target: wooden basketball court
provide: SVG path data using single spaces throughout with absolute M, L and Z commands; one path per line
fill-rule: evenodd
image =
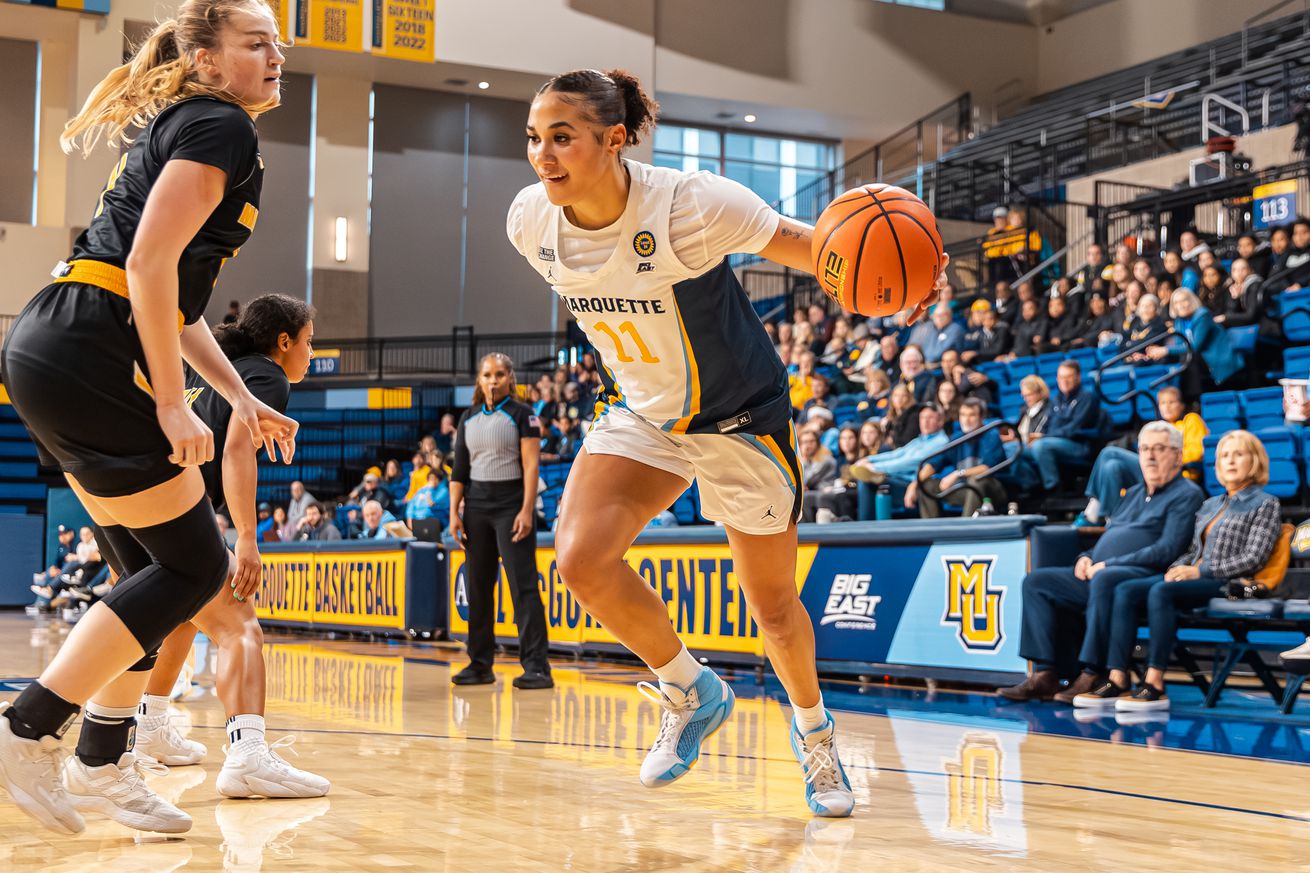
M 177 768 L 150 782 L 195 817 L 195 828 L 182 839 L 141 835 L 106 820 L 91 820 L 84 835 L 68 839 L 45 831 L 6 802 L 0 804 L 0 866 L 11 871 L 321 870 L 578 871 L 1090 870 L 1302 869 L 1310 828 L 1300 723 L 1243 751 L 1239 740 L 1270 725 L 1231 728 L 1221 715 L 1199 728 L 1194 746 L 1216 745 L 1220 730 L 1235 744 L 1228 755 L 1185 750 L 1176 730 L 1191 716 L 1142 725 L 1080 723 L 1051 707 L 1003 707 L 989 696 L 837 684 L 825 690 L 839 720 L 841 750 L 859 804 L 852 820 L 814 820 L 803 803 L 799 771 L 787 745 L 788 712 L 774 685 L 757 686 L 751 673 L 737 677 L 738 709 L 691 775 L 661 791 L 646 790 L 636 780 L 639 761 L 658 728 L 658 709 L 635 690 L 644 672 L 622 666 L 558 661 L 554 691 L 516 691 L 509 685 L 518 664 L 505 662 L 496 685 L 457 690 L 450 685 L 450 661 L 463 666 L 456 647 L 279 637 L 268 645 L 270 739 L 295 732 L 299 763 L 333 780 L 329 797 L 309 800 L 219 800 L 213 782 L 222 760 L 223 714 L 203 667 L 197 678 L 205 693 L 178 706 L 192 736 L 211 748 L 204 766 Z M 25 616 L 0 616 L 0 691 L 7 700 L 48 661 L 66 631 L 60 624 L 37 627 Z M 1056 716 L 1087 738 L 1054 735 L 1047 727 Z

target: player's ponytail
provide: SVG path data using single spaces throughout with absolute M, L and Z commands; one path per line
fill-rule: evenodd
M 643 135 L 652 130 L 658 118 L 659 104 L 645 92 L 638 78 L 626 70 L 616 69 L 605 71 L 586 69 L 572 71 L 555 77 L 544 84 L 537 92 L 538 96 L 548 93 L 558 93 L 564 101 L 581 107 L 584 116 L 594 123 L 605 126 L 624 125 L 627 131 L 626 145 L 638 145 Z
M 279 338 L 284 332 L 294 340 L 315 315 L 315 309 L 305 302 L 284 294 L 273 293 L 260 296 L 249 302 L 236 322 L 218 325 L 214 329 L 214 336 L 225 355 L 230 361 L 252 354 L 270 355 L 277 347 Z
M 200 81 L 195 63 L 195 53 L 199 48 L 218 49 L 222 32 L 233 12 L 266 8 L 262 0 L 184 0 L 175 17 L 161 22 L 136 49 L 130 60 L 112 70 L 92 91 L 79 113 L 66 124 L 59 142 L 68 154 L 79 148 L 88 155 L 101 139 L 112 145 L 129 145 L 132 139 L 126 132 L 129 127 L 142 127 L 172 102 L 194 96 L 209 95 L 235 103 L 241 103 L 223 89 Z M 258 106 L 242 105 L 247 111 L 257 114 L 278 105 L 276 98 Z

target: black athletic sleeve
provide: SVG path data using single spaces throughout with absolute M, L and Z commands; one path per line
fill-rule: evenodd
M 525 404 L 515 402 L 513 406 L 513 415 L 519 431 L 520 438 L 531 438 L 540 439 L 542 435 L 541 420 L 533 413 L 531 408 Z
M 454 461 L 450 478 L 452 481 L 461 483 L 467 488 L 471 480 L 471 464 L 466 435 L 466 423 L 470 412 L 466 410 L 459 420 L 454 440 Z
M 289 382 L 285 376 L 278 378 L 281 374 L 272 372 L 268 370 L 262 370 L 249 374 L 244 380 L 246 385 L 255 397 L 280 413 L 285 413 L 289 399 L 290 387 Z
M 245 180 L 252 171 L 258 150 L 257 133 L 252 121 L 246 112 L 235 105 L 216 100 L 196 99 L 176 107 L 157 122 L 151 144 L 161 164 L 171 160 L 187 160 L 216 167 L 226 172 L 229 188 Z

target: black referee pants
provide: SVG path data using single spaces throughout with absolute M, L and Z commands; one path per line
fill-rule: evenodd
M 535 529 L 519 542 L 512 542 L 512 524 L 521 506 L 521 495 L 519 502 L 486 505 L 465 498 L 463 520 L 466 536 L 466 563 L 465 582 L 469 616 L 468 649 L 473 667 L 490 671 L 493 667 L 495 643 L 495 594 L 498 578 L 498 561 L 504 562 L 520 643 L 520 661 L 525 671 L 549 673 L 546 615 L 539 591 L 536 558 L 537 539 Z

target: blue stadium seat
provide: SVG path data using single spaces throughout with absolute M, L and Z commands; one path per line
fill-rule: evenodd
M 1284 422 L 1284 414 L 1282 406 L 1283 392 L 1281 387 L 1250 389 L 1239 394 L 1248 428 L 1253 431 L 1282 426 Z
M 1294 291 L 1285 291 L 1278 297 L 1278 309 L 1285 336 L 1291 342 L 1310 342 L 1310 288 Z
M 23 483 L 13 482 L 0 482 L 0 500 L 41 500 L 45 498 L 47 493 L 47 486 L 43 483 L 27 482 Z
M 36 445 L 26 438 L 21 440 L 0 440 L 0 458 L 15 459 L 35 459 L 37 455 Z
M 1115 398 L 1125 393 L 1135 385 L 1134 367 L 1120 366 L 1101 371 L 1100 375 L 1101 395 L 1105 398 Z M 1110 417 L 1115 426 L 1123 426 L 1129 424 L 1133 417 L 1133 404 L 1129 401 L 1113 404 L 1102 400 L 1101 407 Z
M 23 462 L 9 461 L 0 463 L 0 478 L 11 479 L 32 479 L 37 476 L 38 468 L 36 462 Z
M 1213 432 L 1203 438 L 1204 455 L 1203 462 L 1204 490 L 1211 495 L 1219 493 L 1224 490 L 1217 480 L 1215 471 L 1216 449 L 1222 434 Z
M 1282 498 L 1296 498 L 1302 489 L 1302 477 L 1300 464 L 1296 461 L 1283 459 L 1275 460 L 1271 459 L 1269 473 L 1270 479 L 1264 490 L 1273 495 Z
M 1250 325 L 1241 327 L 1229 328 L 1227 332 L 1233 348 L 1244 353 L 1250 353 L 1255 351 L 1259 329 L 1258 325 Z
M 1140 365 L 1135 367 L 1135 386 L 1146 393 L 1141 394 L 1135 400 L 1137 415 L 1144 420 L 1152 420 L 1158 417 L 1158 412 L 1155 400 L 1155 394 L 1163 387 L 1167 385 L 1177 387 L 1178 383 L 1177 377 L 1160 382 L 1152 390 L 1151 386 L 1168 374 L 1170 367 L 1166 365 Z
M 1060 364 L 1062 364 L 1066 357 L 1063 353 L 1041 355 L 1033 359 L 1036 366 L 1038 375 L 1050 384 L 1054 384 Z
M 1303 379 L 1310 376 L 1310 346 L 1286 347 L 1283 354 L 1284 368 L 1283 376 L 1287 378 Z
M 1292 428 L 1284 426 L 1278 426 L 1255 431 L 1255 435 L 1261 440 L 1271 461 L 1278 460 L 1295 461 L 1302 457 L 1302 442 L 1300 433 Z
M 1081 367 L 1085 378 L 1098 364 L 1098 357 L 1097 350 L 1093 348 L 1080 348 L 1069 351 L 1065 357 L 1078 362 Z
M 1212 423 L 1216 421 L 1235 422 L 1239 428 L 1244 421 L 1244 414 L 1238 392 L 1233 391 L 1209 392 L 1201 396 L 1201 415 L 1210 427 L 1212 432 L 1219 433 L 1220 429 Z
M 16 410 L 8 403 L 0 404 L 0 422 L 21 422 Z
M 1002 389 L 1010 384 L 1010 375 L 1009 368 L 1005 362 L 984 362 L 977 365 L 976 369 L 994 382 Z
M 1026 376 L 1037 372 L 1036 367 L 1035 358 L 1030 356 L 1016 358 L 1007 364 L 1010 382 L 1014 383 L 1018 383 Z

